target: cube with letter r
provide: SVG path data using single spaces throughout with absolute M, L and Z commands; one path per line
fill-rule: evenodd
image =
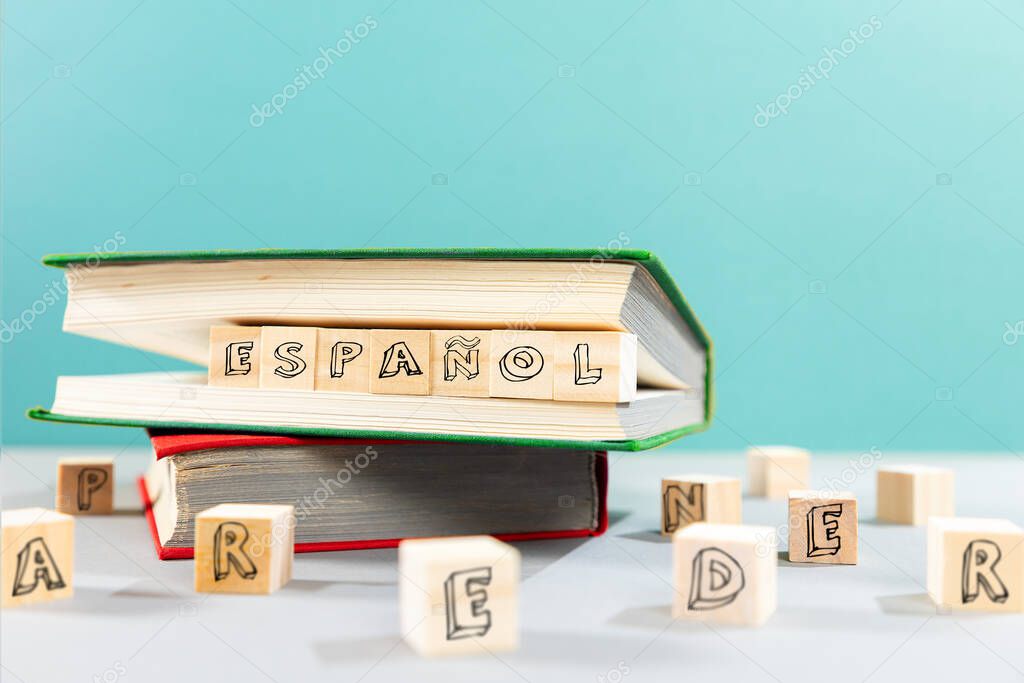
M 1024 612 L 1024 530 L 1009 520 L 997 519 L 945 517 L 930 517 L 928 523 L 927 546 L 927 588 L 932 599 L 940 607 L 950 611 Z
M 405 540 L 399 545 L 401 626 L 404 637 L 413 649 L 425 656 L 471 654 L 516 650 L 519 642 L 518 600 L 521 558 L 516 549 L 489 536 Z

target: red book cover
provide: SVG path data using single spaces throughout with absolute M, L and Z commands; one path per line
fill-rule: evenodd
M 149 437 L 157 459 L 195 451 L 219 448 L 291 446 L 345 444 L 374 445 L 393 442 L 331 438 L 309 438 L 254 434 L 220 433 L 183 433 L 152 430 Z M 518 541 L 598 536 L 605 532 L 608 524 L 607 499 L 608 465 L 606 453 L 600 452 L 596 460 L 596 480 L 598 491 L 598 522 L 595 529 L 495 534 L 496 538 L 505 541 Z M 396 547 L 403 538 L 389 538 L 372 540 L 296 543 L 295 553 L 386 548 Z M 162 560 L 194 558 L 194 548 L 164 547 L 160 542 L 150 496 L 144 478 L 139 477 L 138 486 L 158 557 Z

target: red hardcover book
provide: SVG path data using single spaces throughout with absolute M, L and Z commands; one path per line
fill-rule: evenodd
M 607 529 L 607 456 L 601 451 L 474 444 L 297 437 L 230 433 L 150 432 L 156 461 L 139 481 L 139 488 L 159 559 L 192 559 L 193 515 L 218 503 L 289 503 L 296 506 L 296 553 L 395 547 L 406 537 L 487 534 L 509 541 L 597 536 Z

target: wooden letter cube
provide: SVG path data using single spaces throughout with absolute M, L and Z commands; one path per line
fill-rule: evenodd
M 368 329 L 318 328 L 316 360 L 315 391 L 329 391 L 363 393 L 369 393 L 370 372 L 371 368 L 370 335 Z
M 195 591 L 209 593 L 238 593 L 269 594 L 286 584 L 291 578 L 294 553 L 294 506 L 288 505 L 241 504 L 222 504 L 204 511 L 195 516 Z
M 836 564 L 857 564 L 858 530 L 857 502 L 854 494 L 847 492 L 823 492 L 808 490 L 791 490 L 789 494 L 789 562 Z
M 927 543 L 927 585 L 929 594 L 937 605 L 958 611 L 1024 612 L 1024 530 L 1008 520 L 996 519 L 942 517 L 933 516 L 928 520 Z
M 314 327 L 290 327 L 268 326 L 262 328 L 259 385 L 260 389 L 284 389 L 313 391 L 315 384 L 317 343 L 318 329 Z
M 69 515 L 40 508 L 4 510 L 0 516 L 2 523 L 2 606 L 5 608 L 69 597 L 73 595 L 74 543 L 74 519 Z
M 582 401 L 620 403 L 635 400 L 637 388 L 637 338 L 634 334 L 615 332 L 556 332 L 555 355 L 553 359 L 555 368 L 553 398 L 560 401 Z
M 774 530 L 770 527 L 697 523 L 688 526 L 673 534 L 674 590 L 673 617 L 740 625 L 760 625 L 775 611 L 777 600 L 777 555 Z
M 948 517 L 954 515 L 954 474 L 950 469 L 921 465 L 896 465 L 879 467 L 877 474 L 877 518 L 881 521 L 910 525 L 925 525 L 930 516 Z
M 59 512 L 70 514 L 110 514 L 113 510 L 114 490 L 115 486 L 113 457 L 78 457 L 76 458 L 62 458 L 58 461 L 57 486 L 55 509 Z
M 810 453 L 804 449 L 787 446 L 754 446 L 747 450 L 749 482 L 749 491 L 751 495 L 776 499 L 785 499 L 791 489 L 808 489 L 810 477 Z
M 476 330 L 436 330 L 431 332 L 431 348 L 430 352 L 431 372 L 430 394 L 435 395 L 478 397 L 489 397 L 491 366 L 491 332 Z
M 518 648 L 519 636 L 518 601 L 521 559 L 518 550 L 489 536 L 405 540 L 399 546 L 399 589 L 402 632 L 407 643 L 421 655 L 431 656 L 511 651 Z
M 741 486 L 740 479 L 715 475 L 689 474 L 663 478 L 661 488 L 662 496 L 661 535 L 669 535 L 691 523 L 704 522 L 726 524 L 740 524 L 742 514 Z
M 260 343 L 261 327 L 227 326 L 211 326 L 210 333 L 208 376 L 208 386 L 215 387 L 253 388 L 259 387 L 260 367 Z
M 427 330 L 408 330 L 376 329 L 370 331 L 371 366 L 370 371 L 370 389 L 371 393 L 384 394 L 428 395 L 430 391 L 430 342 L 431 332 Z
M 493 367 L 490 378 L 490 397 L 553 399 L 553 380 L 555 372 L 555 333 L 543 331 L 523 331 L 508 329 L 491 331 L 491 360 Z

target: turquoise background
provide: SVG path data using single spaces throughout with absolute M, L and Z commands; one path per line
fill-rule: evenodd
M 222 1 L 45 3 L 6 2 L 3 26 L 3 320 L 8 323 L 40 300 L 32 327 L 3 344 L 3 438 L 6 443 L 127 443 L 139 440 L 139 431 L 30 423 L 22 410 L 50 402 L 56 375 L 140 371 L 181 366 L 174 361 L 60 333 L 64 300 L 45 301 L 60 273 L 37 264 L 42 253 L 91 250 L 112 239 L 124 250 L 205 248 L 409 246 L 605 246 L 622 232 L 631 247 L 652 249 L 665 260 L 717 344 L 718 414 L 712 430 L 684 441 L 688 448 L 739 448 L 750 442 L 791 442 L 817 449 L 1023 450 L 1024 323 L 1008 334 L 1024 317 L 1024 235 L 1020 164 L 1024 151 L 1024 6 L 1006 0 L 857 2 L 428 2 L 412 0 L 336 4 Z M 250 115 L 362 21 L 364 36 L 272 117 L 253 127 Z M 798 97 L 776 118 L 754 118 L 791 87 Z M 835 60 L 827 80 L 807 72 L 831 49 Z M 866 26 L 872 35 L 854 43 L 848 34 Z

